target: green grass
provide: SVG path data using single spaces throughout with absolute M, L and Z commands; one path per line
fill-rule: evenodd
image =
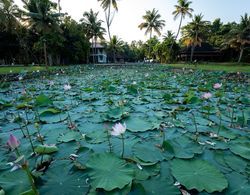
M 167 64 L 167 66 L 170 66 L 176 68 L 185 68 L 198 69 L 214 71 L 218 71 L 235 72 L 250 72 L 250 63 L 246 64 L 240 63 L 242 64 L 234 63 L 208 63 L 206 64 L 199 64 L 195 65 L 191 64 Z M 0 67 L 0 74 L 8 74 L 12 72 L 13 73 L 20 73 L 24 71 L 26 71 L 30 72 L 39 70 L 40 71 L 44 71 L 47 69 L 43 66 L 26 66 L 28 67 L 20 66 L 11 66 L 7 67 Z M 49 67 L 49 69 L 53 69 L 57 67 Z
M 28 67 L 20 66 L 8 66 L 10 67 L 5 66 L 4 67 L 0 67 L 0 74 L 6 74 L 15 73 L 28 72 L 37 71 L 37 70 L 41 71 L 45 71 L 46 69 L 46 67 L 42 66 L 26 66 Z M 49 67 L 49 69 L 53 69 L 55 67 Z
M 234 63 L 210 63 L 206 64 L 199 64 L 195 65 L 191 64 L 169 64 L 167 65 L 176 68 L 185 68 L 198 69 L 214 71 L 218 71 L 235 72 L 250 72 L 250 64 L 246 64 L 240 63 L 242 64 Z
M 37 66 L 28 67 L 18 66 L 12 66 L 8 67 L 0 67 L 0 74 L 18 73 L 25 71 L 31 72 L 34 71 L 38 71 L 36 70 L 43 71 L 47 69 L 45 67 Z

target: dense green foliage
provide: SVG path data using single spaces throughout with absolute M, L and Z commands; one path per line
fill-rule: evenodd
M 88 63 L 90 59 L 90 53 L 94 57 L 95 49 L 89 49 L 99 42 L 104 41 L 107 49 L 109 62 L 116 62 L 120 60 L 130 62 L 135 62 L 147 60 L 163 63 L 172 62 L 180 60 L 180 51 L 187 46 L 192 47 L 188 61 L 193 61 L 193 53 L 195 48 L 199 48 L 202 43 L 208 43 L 220 52 L 220 57 L 215 59 L 218 61 L 227 61 L 250 62 L 250 56 L 249 48 L 250 42 L 250 17 L 248 14 L 242 15 L 239 23 L 233 22 L 224 24 L 218 19 L 211 21 L 203 21 L 203 15 L 194 15 L 193 20 L 185 26 L 181 25 L 186 16 L 192 17 L 193 11 L 191 1 L 183 0 L 178 0 L 176 5 L 172 14 L 174 19 L 180 18 L 179 27 L 177 33 L 167 32 L 167 38 L 163 36 L 163 39 L 154 37 L 153 32 L 159 36 L 165 33 L 161 31 L 167 23 L 162 17 L 157 9 L 148 10 L 143 17 L 143 21 L 139 26 L 140 30 L 145 29 L 145 33 L 151 36 L 146 42 L 138 41 L 134 41 L 127 43 L 117 37 L 120 35 L 111 35 L 110 30 L 113 20 L 114 14 L 118 12 L 118 3 L 114 0 L 100 0 L 100 5 L 103 9 L 105 13 L 105 20 L 98 17 L 98 13 L 92 10 L 83 13 L 83 17 L 79 22 L 72 19 L 69 15 L 60 12 L 59 5 L 49 0 L 23 0 L 23 7 L 19 7 L 15 5 L 13 0 L 0 0 L 0 64 L 32 64 L 30 63 L 54 65 L 65 64 Z M 104 40 L 106 31 L 110 40 Z M 106 22 L 106 30 L 102 25 Z M 91 61 L 96 62 L 93 58 Z

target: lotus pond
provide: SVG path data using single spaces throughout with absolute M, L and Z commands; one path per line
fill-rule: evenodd
M 33 79 L 26 80 L 21 78 L 17 81 L 9 83 L 2 83 L 0 91 L 0 194 L 14 195 L 23 194 L 60 195 L 79 194 L 169 194 L 240 194 L 245 195 L 250 193 L 250 143 L 249 74 L 232 74 L 219 72 L 194 71 L 186 69 L 171 69 L 165 66 L 155 65 L 147 66 L 107 67 L 77 66 L 73 68 L 62 70 L 59 74 L 43 76 L 38 75 Z M 116 134 L 111 132 L 117 127 L 127 128 L 125 132 Z

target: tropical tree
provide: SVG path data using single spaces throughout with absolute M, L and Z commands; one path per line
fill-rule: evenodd
M 179 46 L 176 42 L 174 34 L 172 31 L 166 31 L 168 32 L 164 35 L 163 36 L 163 42 L 161 44 L 162 51 L 161 56 L 162 56 L 161 61 L 162 63 L 171 62 L 175 60 L 178 52 L 179 50 Z
M 58 0 L 58 13 L 60 14 L 61 11 L 60 0 Z
M 178 5 L 175 5 L 175 11 L 173 11 L 174 19 L 175 20 L 179 17 L 180 17 L 180 21 L 177 33 L 175 37 L 175 41 L 176 41 L 180 31 L 182 24 L 183 18 L 184 20 L 186 15 L 190 17 L 191 19 L 193 10 L 194 9 L 190 8 L 190 4 L 193 2 L 186 0 L 178 0 Z M 174 43 L 174 41 L 171 46 L 170 50 L 171 52 Z
M 114 61 L 115 60 L 114 62 L 118 61 L 117 60 L 116 58 L 117 54 L 122 53 L 123 49 L 124 43 L 120 38 L 117 37 L 119 36 L 114 35 L 111 39 L 111 41 L 107 44 L 106 48 L 107 47 L 108 52 L 112 52 L 114 56 L 113 57 Z
M 197 45 L 201 46 L 201 44 L 205 35 L 205 28 L 208 24 L 208 22 L 203 20 L 203 15 L 201 14 L 197 15 L 195 15 L 192 21 L 193 22 L 191 22 L 183 28 L 183 36 L 184 44 L 188 46 L 191 46 L 191 53 L 190 60 L 192 63 L 193 59 L 193 56 L 195 48 Z
M 88 38 L 91 39 L 92 39 L 92 49 L 93 63 L 95 63 L 95 57 L 96 51 L 95 51 L 97 40 L 98 38 L 102 40 L 104 40 L 104 35 L 106 31 L 102 26 L 103 21 L 98 19 L 98 14 L 100 13 L 96 12 L 95 14 L 92 9 L 88 12 L 84 12 L 83 17 L 80 21 L 81 21 L 87 33 L 86 33 Z
M 115 14 L 118 10 L 118 5 L 116 0 L 99 0 L 97 1 L 101 2 L 101 6 L 103 9 L 105 13 L 105 17 L 107 28 L 109 39 L 111 43 L 112 38 L 110 30 L 110 28 L 112 24 Z M 113 61 L 115 61 L 115 51 L 113 51 Z
M 0 0 L 0 29 L 5 30 L 3 31 L 11 32 L 15 30 L 16 30 L 17 27 L 21 25 L 17 19 L 17 18 L 19 15 L 18 9 L 19 11 L 19 9 L 17 5 L 15 5 L 13 0 Z
M 152 38 L 153 30 L 159 36 L 161 35 L 161 31 L 165 25 L 165 20 L 160 19 L 161 17 L 161 16 L 155 8 L 152 11 L 148 10 L 147 10 L 145 15 L 142 16 L 144 22 L 140 23 L 138 27 L 140 30 L 145 29 L 145 34 L 146 36 L 149 32 L 149 42 L 147 43 L 150 43 Z M 148 52 L 146 52 L 148 57 L 150 57 L 154 58 L 154 55 L 150 54 L 153 52 L 151 52 L 153 47 L 152 46 L 151 48 L 152 44 L 147 44 L 148 48 Z
M 155 36 L 154 35 L 151 39 L 147 40 L 145 44 L 143 45 L 144 49 L 145 55 L 147 58 L 147 59 L 154 60 L 156 59 L 156 54 L 154 52 L 153 48 L 160 42 L 158 38 Z
M 247 45 L 250 45 L 250 15 L 249 17 L 247 13 L 243 16 L 241 16 L 241 21 L 239 25 L 238 24 L 236 28 L 231 29 L 230 33 L 229 31 L 229 36 L 226 40 L 227 44 L 229 44 L 230 47 L 234 48 L 240 52 L 238 60 L 238 63 L 241 62 L 242 57 Z
M 87 37 L 87 33 L 86 29 L 83 25 L 78 23 L 69 16 L 65 16 L 60 26 L 63 31 L 63 36 L 66 40 L 62 43 L 64 44 L 60 51 L 62 57 L 63 63 L 69 64 L 76 63 L 88 63 L 90 47 L 89 38 Z
M 142 17 L 144 21 L 138 27 L 141 29 L 139 30 L 146 29 L 145 34 L 146 36 L 149 32 L 150 36 L 150 40 L 152 38 L 152 34 L 154 30 L 159 36 L 161 35 L 161 31 L 165 25 L 165 21 L 160 19 L 161 17 L 161 16 L 155 8 L 151 11 L 149 9 L 143 17 Z
M 50 33 L 54 31 L 58 31 L 59 33 L 60 29 L 58 23 L 60 14 L 55 12 L 56 10 L 57 4 L 52 2 L 49 0 L 21 0 L 24 4 L 24 10 L 22 10 L 22 19 L 28 26 L 31 29 L 38 33 L 40 37 L 40 39 L 43 43 L 44 54 L 45 64 L 48 69 L 47 45 L 46 40 Z

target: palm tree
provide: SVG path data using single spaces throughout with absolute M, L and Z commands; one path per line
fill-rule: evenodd
M 87 37 L 90 39 L 92 39 L 92 49 L 93 63 L 95 63 L 95 56 L 96 52 L 94 48 L 96 48 L 97 39 L 100 38 L 98 39 L 104 40 L 104 35 L 106 31 L 102 26 L 103 21 L 98 19 L 98 14 L 100 13 L 96 12 L 95 14 L 92 9 L 88 12 L 84 12 L 83 17 L 80 21 L 82 22 L 84 26 L 86 31 L 87 31 Z
M 107 48 L 109 50 L 112 52 L 113 52 L 114 56 L 113 57 L 115 60 L 114 62 L 116 62 L 116 58 L 117 54 L 121 52 L 122 52 L 124 43 L 122 40 L 115 35 L 110 39 L 112 40 L 108 43 Z
M 109 39 L 111 43 L 112 36 L 111 38 L 111 35 L 110 28 L 114 18 L 115 12 L 119 11 L 118 10 L 118 8 L 117 1 L 115 0 L 99 0 L 97 1 L 101 2 L 101 6 L 103 9 L 105 13 L 105 17 L 107 28 Z M 115 61 L 114 55 L 115 57 L 114 51 L 113 54 L 113 60 Z M 112 9 L 113 9 L 114 9 L 113 12 Z M 112 12 L 111 14 L 111 10 Z
M 18 6 L 14 4 L 14 1 L 12 0 L 0 0 L 0 25 L 2 29 L 8 32 L 12 32 L 15 29 L 20 25 L 18 20 L 17 19 L 17 18 L 19 14 L 18 10 L 19 10 Z
M 175 41 L 175 37 L 173 32 L 169 30 L 168 30 L 166 34 L 163 35 L 163 40 L 165 41 L 169 41 L 167 42 L 173 43 Z
M 183 28 L 183 35 L 184 42 L 187 46 L 191 46 L 191 53 L 190 60 L 192 63 L 193 59 L 194 50 L 197 45 L 201 46 L 202 40 L 203 35 L 204 37 L 204 29 L 208 23 L 207 21 L 203 21 L 203 15 L 201 14 L 197 15 L 195 15 L 193 20 L 187 25 Z
M 43 40 L 44 55 L 46 68 L 48 68 L 47 47 L 46 40 L 46 36 L 54 30 L 60 31 L 60 29 L 58 23 L 60 14 L 55 12 L 56 8 L 56 3 L 53 3 L 49 0 L 21 0 L 24 4 L 24 9 L 26 10 L 22 10 L 22 19 L 29 27 L 30 28 L 34 30 L 40 35 Z
M 60 4 L 60 0 L 58 0 L 58 12 L 60 15 L 61 8 Z
M 182 24 L 183 18 L 184 20 L 186 15 L 188 15 L 191 19 L 193 10 L 194 9 L 190 8 L 190 4 L 193 2 L 186 0 L 178 0 L 178 5 L 175 5 L 175 11 L 173 11 L 174 19 L 175 21 L 180 15 L 180 21 L 177 33 L 175 37 L 175 41 L 176 41 L 180 31 Z M 173 42 L 170 48 L 170 52 L 171 51 L 173 46 L 174 42 Z
M 101 2 L 101 7 L 104 9 L 106 22 L 107 26 L 108 34 L 110 41 L 111 41 L 112 36 L 111 38 L 110 28 L 111 24 L 112 24 L 115 12 L 111 13 L 112 6 L 114 10 L 114 11 L 118 11 L 118 6 L 116 0 L 99 0 L 97 1 Z
M 230 47 L 235 48 L 240 51 L 239 57 L 238 59 L 238 63 L 240 63 L 245 49 L 246 49 L 246 45 L 250 44 L 250 16 L 248 16 L 248 14 L 243 15 L 245 16 L 241 16 L 241 20 L 240 24 L 229 32 L 229 38 L 226 39 L 227 43 Z
M 152 34 L 154 30 L 160 37 L 161 33 L 160 31 L 161 31 L 165 25 L 165 21 L 160 19 L 161 17 L 161 16 L 155 8 L 151 11 L 149 9 L 143 17 L 142 17 L 144 20 L 138 27 L 141 29 L 139 30 L 146 29 L 145 34 L 146 36 L 149 32 L 150 36 L 150 40 L 152 38 Z

